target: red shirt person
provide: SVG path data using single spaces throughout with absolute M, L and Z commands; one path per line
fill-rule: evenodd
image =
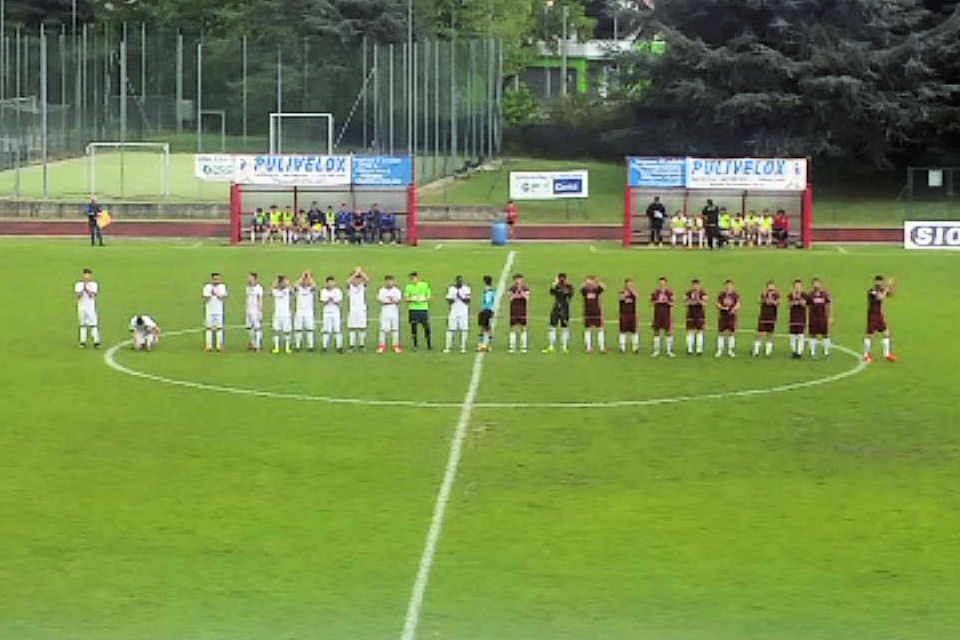
M 510 237 L 514 237 L 514 230 L 519 218 L 519 209 L 514 200 L 509 200 L 504 210 L 509 231 Z
M 772 356 L 774 344 L 774 336 L 781 296 L 773 280 L 767 282 L 765 288 L 760 296 L 760 310 L 758 322 L 758 333 L 754 344 L 753 357 L 759 357 L 762 345 L 767 358 Z
M 723 355 L 725 346 L 728 357 L 735 357 L 736 336 L 738 313 L 741 307 L 741 297 L 735 290 L 733 280 L 727 279 L 724 288 L 717 297 L 716 305 L 719 310 L 717 349 L 715 356 L 719 358 Z
M 673 334 L 672 311 L 675 301 L 675 295 L 666 277 L 660 277 L 658 287 L 651 293 L 650 300 L 653 307 L 652 329 L 654 334 L 653 339 L 653 349 L 652 356 L 657 358 L 660 354 L 662 337 L 666 337 L 667 347 L 667 353 L 668 357 L 674 357 L 673 344 Z
M 821 279 L 815 278 L 812 283 L 812 289 L 807 293 L 806 298 L 808 314 L 808 333 L 811 357 L 816 360 L 818 343 L 822 340 L 824 356 L 830 357 L 831 341 L 829 334 L 829 330 L 832 323 L 832 297 L 829 291 L 824 288 Z
M 684 301 L 686 308 L 687 354 L 702 356 L 704 345 L 704 333 L 706 325 L 706 305 L 709 299 L 709 295 L 703 288 L 699 278 L 691 281 L 692 288 L 686 292 Z
M 639 352 L 639 340 L 637 310 L 637 303 L 639 295 L 633 279 L 627 278 L 624 282 L 624 287 L 619 293 L 619 348 L 621 353 L 625 353 L 627 348 L 628 335 L 631 342 L 631 350 L 634 354 Z
M 581 293 L 584 303 L 585 350 L 589 353 L 593 351 L 593 334 L 596 333 L 597 341 L 600 352 L 605 353 L 605 342 L 604 317 L 601 296 L 605 289 L 603 283 L 598 280 L 596 276 L 590 275 L 585 280 L 581 287 Z
M 872 364 L 872 342 L 877 333 L 882 334 L 883 355 L 888 362 L 895 362 L 898 358 L 891 352 L 891 339 L 885 312 L 885 301 L 894 294 L 896 285 L 893 279 L 886 280 L 881 274 L 874 277 L 874 284 L 867 294 L 867 326 L 864 341 L 864 361 Z
M 522 274 L 516 274 L 513 278 L 513 283 L 508 290 L 510 302 L 510 330 L 508 348 L 508 352 L 512 353 L 516 351 L 518 332 L 520 336 L 520 352 L 526 353 L 528 348 L 528 304 L 531 292 L 530 288 L 526 283 Z

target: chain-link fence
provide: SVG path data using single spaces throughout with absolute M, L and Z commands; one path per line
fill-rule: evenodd
M 101 196 L 133 198 L 165 197 L 159 192 L 164 161 L 160 146 L 119 145 L 99 149 L 93 169 L 87 155 L 90 142 L 167 142 L 171 154 L 170 199 L 182 200 L 226 198 L 225 186 L 198 183 L 193 177 L 193 153 L 268 153 L 271 122 L 284 133 L 278 151 L 292 153 L 340 153 L 417 154 L 420 183 L 456 173 L 500 153 L 502 138 L 502 48 L 499 40 L 440 40 L 387 44 L 368 41 L 351 47 L 337 38 L 311 37 L 278 45 L 257 43 L 244 38 L 222 39 L 192 37 L 149 25 L 82 25 L 32 33 L 9 27 L 0 36 L 0 197 L 79 199 L 89 194 L 92 182 Z M 271 117 L 271 114 L 332 114 L 332 128 L 327 117 Z

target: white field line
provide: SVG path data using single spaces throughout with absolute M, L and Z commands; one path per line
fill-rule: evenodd
M 401 635 L 401 640 L 413 640 L 416 634 L 427 586 L 447 507 L 455 481 L 462 453 L 462 448 L 482 377 L 482 371 L 486 352 L 478 351 L 475 357 L 468 388 L 461 407 L 459 417 L 451 444 L 446 467 L 437 497 L 424 548 L 411 594 Z M 505 291 L 507 280 L 515 259 L 516 251 L 510 250 L 498 280 L 496 292 L 496 300 L 497 310 L 492 321 L 491 332 L 494 330 L 501 300 Z
M 531 409 L 608 408 L 640 407 L 733 397 L 745 397 L 784 392 L 835 382 L 861 373 L 866 367 L 859 353 L 840 344 L 834 343 L 835 349 L 854 358 L 856 363 L 852 368 L 824 377 L 766 387 L 670 397 L 658 397 L 629 400 L 546 402 L 474 402 L 474 408 Z M 391 399 L 336 397 L 254 389 L 209 383 L 175 379 L 134 369 L 116 361 L 116 355 L 119 351 L 132 345 L 132 340 L 128 339 L 109 348 L 104 355 L 104 362 L 111 368 L 120 373 L 159 383 L 206 391 L 266 398 L 319 402 L 336 405 L 412 407 L 430 409 L 460 408 L 462 403 Z M 165 337 L 198 333 L 203 330 L 199 328 L 164 332 Z M 231 325 L 226 329 L 241 329 L 243 325 Z M 748 330 L 741 329 L 741 333 L 752 333 Z M 776 335 L 781 338 L 786 337 L 785 333 Z
M 842 255 L 848 255 L 848 251 L 841 245 L 836 246 L 838 252 Z

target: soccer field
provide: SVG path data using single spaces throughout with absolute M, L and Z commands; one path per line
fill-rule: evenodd
M 98 250 L 79 240 L 0 239 L 8 280 L 8 301 L 0 307 L 0 603 L 0 639 L 401 639 L 405 622 L 416 638 L 495 640 L 566 638 L 714 640 L 757 638 L 942 640 L 960 629 L 960 436 L 956 433 L 959 340 L 953 326 L 960 304 L 952 294 L 960 254 L 866 247 L 708 252 L 621 249 L 613 245 L 428 245 L 420 247 L 229 247 L 211 243 L 117 240 Z M 507 327 L 501 321 L 492 353 L 255 354 L 244 350 L 243 291 L 246 271 L 258 270 L 266 286 L 277 273 L 345 276 L 361 263 L 375 281 L 418 269 L 433 286 L 434 336 L 442 339 L 445 288 L 461 272 L 479 295 L 482 275 L 522 271 L 533 288 L 530 354 L 505 353 Z M 616 347 L 616 291 L 629 275 L 645 294 L 666 274 L 679 293 L 698 275 L 712 294 L 731 277 L 744 297 L 738 358 L 650 358 L 649 308 L 642 304 L 643 354 L 585 354 L 579 323 L 574 326 L 571 354 L 543 354 L 550 279 L 561 269 L 578 282 L 592 272 L 607 284 L 608 345 Z M 783 337 L 772 359 L 749 357 L 762 284 L 823 277 L 835 300 L 835 350 L 831 359 L 792 361 Z M 899 363 L 860 364 L 867 291 L 876 273 L 897 277 L 901 290 L 887 305 Z M 201 288 L 212 270 L 221 271 L 231 289 L 226 354 L 203 354 Z M 74 283 L 88 265 L 99 282 L 104 350 L 77 349 Z M 152 354 L 129 350 L 127 324 L 135 313 L 150 313 L 168 334 Z M 708 310 L 708 353 L 714 345 L 716 314 Z

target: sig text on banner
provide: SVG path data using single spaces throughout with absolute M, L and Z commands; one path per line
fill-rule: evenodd
M 306 186 L 326 186 L 330 187 L 355 185 L 374 186 L 398 186 L 413 184 L 413 158 L 408 156 L 290 155 L 264 155 L 195 155 L 195 175 L 199 180 L 219 182 L 233 182 L 241 184 L 295 185 Z
M 680 158 L 630 157 L 629 162 L 629 178 L 631 187 L 684 187 L 694 189 L 741 189 L 787 191 L 804 191 L 807 185 L 808 171 L 807 160 L 803 158 L 709 158 L 690 157 Z

